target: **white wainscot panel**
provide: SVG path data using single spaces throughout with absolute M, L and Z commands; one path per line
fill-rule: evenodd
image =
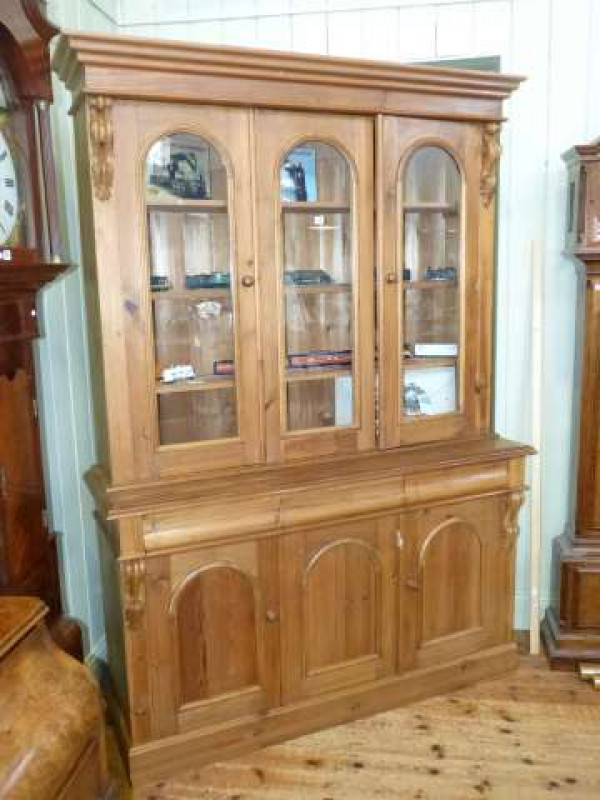
M 424 8 L 400 8 L 398 14 L 398 32 L 396 52 L 396 58 L 402 61 L 431 60 L 436 57 L 436 11 L 434 7 L 426 7 Z
M 245 46 L 256 46 L 257 42 L 256 29 L 256 23 L 255 19 L 240 19 L 230 20 L 224 19 L 221 24 L 222 26 L 222 42 L 225 44 Z
M 290 15 L 282 15 L 280 16 L 267 16 L 257 19 L 256 26 L 257 46 L 269 49 L 288 50 L 292 50 L 292 27 Z
M 473 53 L 474 27 L 473 5 L 459 5 L 438 8 L 437 19 L 436 46 L 436 54 L 438 58 L 446 58 L 468 56 Z
M 328 38 L 329 54 L 334 55 L 356 57 L 360 56 L 362 45 L 362 16 L 361 12 L 335 12 L 328 15 Z
M 327 53 L 327 19 L 325 14 L 313 14 L 300 14 L 292 16 L 292 47 L 294 51 L 312 53 Z
M 498 0 L 494 2 L 477 3 L 474 8 L 474 17 L 473 21 L 474 27 L 473 55 L 503 55 L 508 53 L 510 45 L 511 33 L 511 9 L 509 0 Z
M 377 10 L 367 10 L 363 12 L 362 37 L 362 47 L 361 56 L 368 58 L 390 60 L 394 58 L 398 33 L 398 13 L 396 9 L 381 9 Z

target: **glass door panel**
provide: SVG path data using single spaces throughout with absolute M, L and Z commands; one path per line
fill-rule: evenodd
M 151 147 L 147 160 L 146 187 L 151 272 L 150 278 L 153 312 L 159 440 L 161 446 L 236 437 L 238 432 L 235 349 L 235 316 L 232 289 L 231 251 L 226 168 L 217 150 L 199 136 L 179 133 L 162 138 Z
M 404 246 L 403 275 L 403 313 L 404 327 L 402 353 L 403 367 L 400 372 L 402 382 L 403 414 L 408 417 L 441 415 L 459 411 L 460 377 L 459 373 L 461 329 L 460 289 L 461 275 L 461 202 L 462 192 L 460 171 L 453 157 L 440 147 L 426 146 L 415 151 L 409 159 L 404 172 L 402 193 L 403 203 L 399 224 L 402 225 Z
M 350 426 L 354 423 L 354 384 L 353 369 L 354 337 L 352 184 L 351 173 L 345 157 L 335 147 L 316 141 L 308 141 L 288 152 L 283 160 L 280 176 L 280 195 L 283 232 L 283 271 L 286 401 L 287 405 L 286 428 L 290 431 Z

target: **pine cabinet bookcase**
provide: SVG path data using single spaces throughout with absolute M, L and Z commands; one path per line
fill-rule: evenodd
M 67 32 L 56 51 L 54 66 L 72 93 L 100 462 L 86 476 L 96 499 L 102 554 L 109 663 L 133 785 L 498 674 L 517 663 L 512 633 L 514 552 L 527 446 L 501 439 L 491 429 L 495 190 L 502 102 L 520 81 L 503 75 Z

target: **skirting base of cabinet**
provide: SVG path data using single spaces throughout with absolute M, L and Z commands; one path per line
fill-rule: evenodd
M 555 608 L 549 607 L 546 611 L 541 627 L 541 633 L 547 656 L 552 668 L 566 670 L 577 670 L 581 662 L 600 662 L 600 631 L 586 630 L 569 630 L 561 626 Z
M 209 763 L 235 757 L 262 747 L 376 713 L 437 694 L 458 689 L 482 679 L 496 676 L 516 667 L 518 662 L 517 648 L 515 642 L 487 649 L 443 665 L 416 670 L 366 686 L 359 686 L 291 706 L 278 708 L 264 715 L 257 715 L 132 747 L 129 751 L 129 761 L 132 784 L 136 788 Z

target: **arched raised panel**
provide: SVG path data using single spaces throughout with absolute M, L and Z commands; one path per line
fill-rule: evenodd
M 324 547 L 309 561 L 304 578 L 305 630 L 306 653 L 305 658 L 305 670 L 307 675 L 328 667 L 381 653 L 381 565 L 376 550 L 363 542 L 356 540 L 342 540 Z
M 476 530 L 468 523 L 458 518 L 452 518 L 439 525 L 426 537 L 419 554 L 419 583 L 420 635 L 421 644 L 477 628 L 482 625 L 483 613 L 482 603 L 483 569 L 482 543 Z
M 176 591 L 171 604 L 171 614 L 178 665 L 179 697 L 181 705 L 200 701 L 254 686 L 258 683 L 259 670 L 257 646 L 256 605 L 254 589 L 251 577 L 230 565 L 215 565 L 201 569 L 189 576 Z

